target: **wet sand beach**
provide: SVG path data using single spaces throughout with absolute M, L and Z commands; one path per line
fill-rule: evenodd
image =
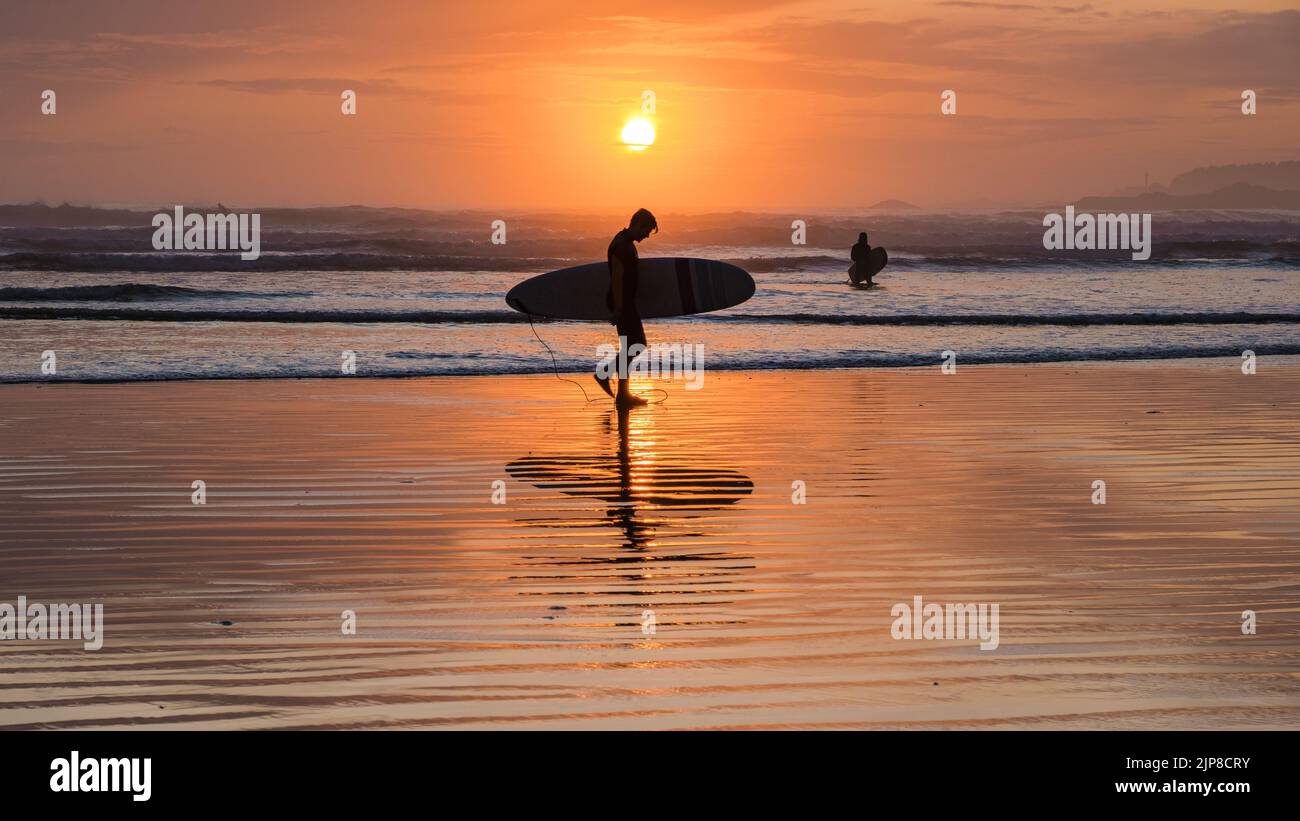
M 1300 728 L 1300 361 L 1266 358 L 1255 375 L 1243 376 L 1235 359 L 963 367 L 950 376 L 936 368 L 709 372 L 700 392 L 669 382 L 667 403 L 620 416 L 551 376 L 0 385 L 0 602 L 103 602 L 106 638 L 97 652 L 70 641 L 0 641 L 0 728 Z M 920 596 L 927 603 L 997 603 L 1000 615 L 998 648 L 982 651 L 977 640 L 893 639 L 891 608 Z M 192 504 L 193 481 L 206 483 L 206 504 Z M 1257 616 L 1255 635 L 1241 632 L 1245 610 Z M 356 635 L 343 633 L 344 610 L 355 613 Z M 1106 504 L 1094 504 L 1094 481 L 1105 481 Z

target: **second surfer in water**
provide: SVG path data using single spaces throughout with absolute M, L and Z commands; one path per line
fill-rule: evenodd
M 866 232 L 860 232 L 858 242 L 851 248 L 851 258 L 855 266 L 851 279 L 855 285 L 864 284 L 868 286 L 873 285 L 873 277 L 864 273 L 870 269 L 870 253 L 872 249 L 868 241 L 868 236 Z
M 658 230 L 656 218 L 649 210 L 642 208 L 633 215 L 627 228 L 617 233 L 611 241 L 607 253 L 610 281 L 606 302 L 611 312 L 611 323 L 616 326 L 621 347 L 619 361 L 628 365 L 644 352 L 647 341 L 636 302 L 639 273 L 639 258 L 635 243 L 642 241 Z M 615 400 L 617 405 L 622 408 L 648 404 L 646 400 L 632 394 L 630 390 L 630 366 L 627 372 L 620 372 L 616 397 L 609 384 L 610 377 L 596 373 L 595 378 L 600 387 Z

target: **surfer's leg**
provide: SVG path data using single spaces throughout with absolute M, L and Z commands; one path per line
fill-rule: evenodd
M 620 373 L 616 403 L 622 406 L 645 405 L 647 401 L 632 394 L 630 390 L 630 375 L 632 362 L 637 358 L 627 353 L 633 346 L 640 345 L 643 353 L 646 342 L 646 338 L 643 326 L 639 316 L 633 314 L 625 317 L 618 322 L 617 326 L 622 346 L 620 362 L 626 362 L 628 367 L 628 373 Z
M 606 368 L 606 373 L 602 376 L 602 363 L 598 365 L 593 376 L 599 387 L 609 396 L 613 398 L 614 394 L 611 388 L 610 383 L 614 375 L 617 371 L 617 361 L 616 359 L 614 372 L 609 372 Z M 612 317 L 610 321 L 612 325 L 618 325 Z M 619 331 L 621 343 L 621 331 Z

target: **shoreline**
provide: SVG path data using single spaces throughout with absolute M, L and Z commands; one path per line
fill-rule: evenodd
M 579 379 L 591 377 L 590 371 L 544 370 L 479 373 L 418 373 L 320 374 L 293 376 L 278 374 L 264 375 L 198 376 L 143 378 L 110 378 L 90 379 L 61 377 L 18 381 L 0 378 L 0 387 L 26 385 L 113 385 L 211 382 L 314 381 L 356 380 L 375 381 L 456 378 L 476 378 L 493 379 L 517 377 L 559 376 L 565 379 Z M 1194 356 L 1032 361 L 958 362 L 958 369 L 971 368 L 1103 367 L 1108 366 L 1153 367 L 1170 363 L 1207 363 L 1213 361 L 1241 365 L 1239 355 L 1214 353 L 1203 356 Z M 789 371 L 801 373 L 875 371 L 924 371 L 940 367 L 937 361 L 933 364 L 803 366 L 786 364 L 763 368 L 706 367 L 705 371 L 723 374 L 751 374 Z M 1275 366 L 1300 364 L 1300 351 L 1277 354 L 1256 352 L 1258 363 Z M 653 380 L 656 387 L 659 382 L 677 383 L 677 379 Z M 637 379 L 650 385 L 653 381 Z

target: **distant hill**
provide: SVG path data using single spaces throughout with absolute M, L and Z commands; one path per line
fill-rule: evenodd
M 1300 210 L 1300 190 L 1280 190 L 1239 182 L 1205 193 L 1182 195 L 1160 192 L 1152 192 L 1130 197 L 1084 197 L 1075 204 L 1077 210 L 1091 212 L 1134 212 L 1188 209 L 1261 209 Z
M 908 202 L 896 199 L 887 199 L 870 206 L 870 210 L 920 210 L 919 207 Z
M 1213 193 L 1238 184 L 1243 184 L 1278 190 L 1300 190 L 1300 161 L 1286 161 L 1271 163 L 1257 163 L 1237 165 L 1212 166 L 1193 169 L 1174 178 L 1169 187 L 1169 193 L 1181 196 Z
M 1130 186 L 1110 192 L 1107 196 L 1114 197 L 1128 197 L 1137 196 L 1146 193 L 1162 193 L 1169 190 L 1158 183 L 1152 183 L 1145 187 L 1137 185 Z

